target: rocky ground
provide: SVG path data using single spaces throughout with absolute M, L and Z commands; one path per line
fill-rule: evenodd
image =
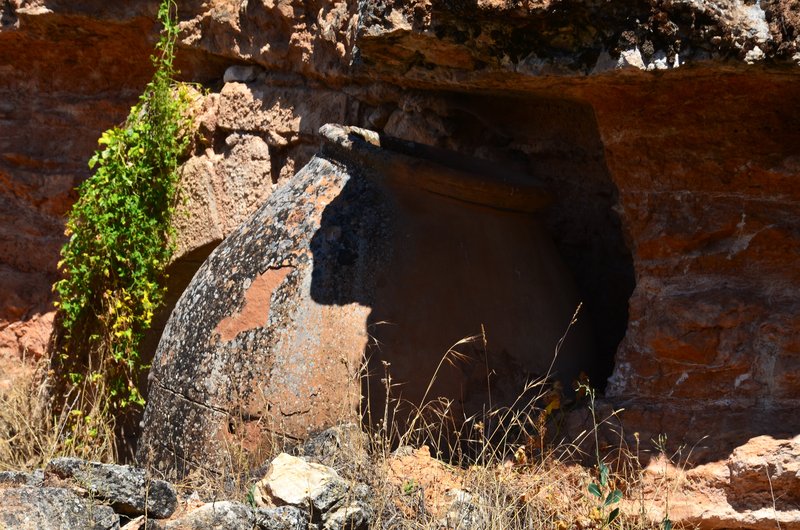
M 364 442 L 363 436 L 351 426 L 325 431 L 294 450 L 302 457 L 281 453 L 265 464 L 264 473 L 239 477 L 205 477 L 211 481 L 195 491 L 188 482 L 178 486 L 146 475 L 145 471 L 136 467 L 95 463 L 73 458 L 58 458 L 50 461 L 44 470 L 0 473 L 0 523 L 5 528 L 35 529 L 84 528 L 100 529 L 123 528 L 127 529 L 154 528 L 167 530 L 219 528 L 224 529 L 299 530 L 310 529 L 367 529 L 375 522 L 382 502 L 393 502 L 391 498 L 377 499 L 375 490 L 382 487 L 374 476 L 363 475 L 363 483 L 353 479 L 351 465 L 357 464 L 361 473 L 368 470 L 365 448 L 356 445 Z M 473 496 L 457 488 L 460 482 L 452 471 L 442 472 L 426 453 L 421 465 L 411 465 L 409 451 L 390 458 L 388 478 L 392 496 L 414 498 L 432 484 L 430 480 L 434 476 L 447 478 L 449 487 L 437 484 L 435 504 L 428 493 L 428 507 L 419 515 L 419 505 L 406 516 L 424 515 L 438 519 L 434 526 L 458 528 L 482 526 L 487 517 L 486 507 L 478 507 Z M 351 476 L 346 478 L 319 461 L 346 463 Z M 243 481 L 238 488 L 232 485 L 232 479 Z M 450 505 L 442 505 L 444 498 L 450 498 Z M 236 500 L 222 500 L 237 495 Z
M 75 458 L 55 458 L 43 469 L 26 472 L 0 472 L 0 527 L 12 529 L 110 528 L 182 530 L 211 528 L 277 530 L 395 528 L 465 529 L 470 528 L 523 528 L 600 529 L 612 507 L 622 509 L 616 525 L 628 529 L 663 528 L 665 518 L 682 528 L 725 529 L 800 529 L 800 510 L 796 509 L 800 491 L 800 437 L 785 442 L 761 436 L 737 450 L 727 461 L 687 468 L 686 455 L 662 454 L 642 468 L 635 454 L 613 463 L 608 490 L 619 489 L 620 498 L 606 507 L 589 493 L 589 485 L 598 481 L 595 469 L 552 457 L 521 453 L 466 468 L 449 465 L 432 457 L 430 448 L 404 446 L 390 453 L 371 450 L 369 438 L 353 425 L 344 425 L 312 436 L 308 441 L 268 460 L 260 470 L 224 475 L 193 476 L 175 485 L 135 467 L 91 462 Z
M 370 518 L 364 504 L 368 490 L 360 489 L 353 491 L 331 468 L 306 462 L 282 453 L 273 462 L 267 475 L 255 485 L 250 503 L 230 501 L 202 502 L 197 495 L 181 496 L 180 501 L 175 486 L 164 481 L 145 477 L 144 471 L 135 467 L 93 463 L 69 458 L 53 459 L 43 471 L 29 473 L 0 472 L 0 523 L 5 528 L 36 529 L 82 528 L 91 529 L 137 528 L 178 529 L 224 528 L 231 529 L 295 530 L 310 528 L 318 523 L 328 529 L 365 528 Z

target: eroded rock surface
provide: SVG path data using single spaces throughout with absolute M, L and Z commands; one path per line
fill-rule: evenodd
M 599 124 L 605 140 L 608 166 L 619 187 L 622 217 L 633 246 L 637 284 L 630 301 L 630 319 L 626 336 L 616 356 L 615 370 L 607 392 L 625 404 L 645 440 L 669 430 L 694 445 L 703 434 L 721 431 L 727 434 L 709 437 L 697 446 L 696 456 L 702 456 L 705 447 L 714 448 L 707 456 L 724 458 L 737 445 L 760 433 L 789 438 L 797 434 L 797 364 L 800 360 L 800 344 L 797 340 L 800 282 L 794 267 L 784 266 L 800 249 L 797 200 L 796 142 L 800 140 L 796 111 L 800 98 L 793 78 L 780 75 L 751 79 L 742 74 L 715 81 L 692 81 L 691 98 L 676 79 L 672 95 L 637 96 L 635 87 L 620 87 L 618 103 L 596 103 Z M 698 151 L 690 146 L 709 137 L 721 139 Z M 663 103 L 678 96 L 681 112 L 664 108 Z M 658 160 L 640 155 L 658 150 L 666 157 Z M 695 131 L 678 141 L 675 131 Z M 644 421 L 638 410 L 646 411 L 652 421 Z M 748 136 L 745 143 L 735 140 L 741 133 Z M 778 113 L 764 110 L 770 108 L 787 109 Z
M 551 374 L 568 385 L 588 362 L 593 346 L 588 326 L 575 324 L 556 358 L 555 351 L 579 302 L 569 275 L 534 212 L 549 200 L 535 178 L 476 166 L 480 162 L 459 157 L 461 167 L 446 158 L 452 153 L 391 140 L 366 131 L 325 125 L 326 149 L 270 197 L 266 204 L 211 255 L 180 300 L 166 328 L 151 371 L 151 393 L 140 457 L 163 471 L 183 473 L 199 466 L 214 469 L 230 446 L 242 447 L 256 460 L 276 435 L 304 440 L 309 433 L 363 415 L 369 424 L 382 419 L 387 388 L 379 380 L 391 374 L 393 398 L 402 400 L 390 409 L 399 424 L 406 424 L 416 408 L 441 397 L 450 400 L 452 421 L 458 426 L 463 419 L 482 412 L 491 392 L 496 404 L 511 405 L 530 379 Z M 370 144 L 372 136 L 385 147 Z
M 157 30 L 155 19 L 158 2 L 145 0 L 116 5 L 91 0 L 75 2 L 40 0 L 9 0 L 0 5 L 0 124 L 0 294 L 0 391 L 11 382 L 3 380 L 22 370 L 20 360 L 36 361 L 46 354 L 53 322 L 52 293 L 49 288 L 57 278 L 56 264 L 64 241 L 64 216 L 77 196 L 73 189 L 90 175 L 87 164 L 102 131 L 123 121 L 153 72 L 149 59 Z M 218 75 L 219 63 L 211 59 L 202 63 L 188 56 L 179 62 L 186 74 L 203 81 Z
M 83 528 L 93 530 L 120 529 L 119 516 L 109 507 L 81 497 L 67 489 L 55 488 L 20 487 L 18 488 L 0 488 L 0 522 L 4 527 L 25 530 L 56 530 L 66 528 Z
M 45 353 L 52 327 L 51 285 L 56 278 L 56 265 L 64 238 L 63 231 L 64 215 L 75 198 L 73 188 L 88 175 L 87 160 L 94 149 L 100 132 L 123 119 L 149 77 L 148 55 L 150 46 L 145 37 L 153 26 L 154 4 L 145 2 L 119 9 L 102 9 L 95 13 L 86 5 L 78 3 L 48 7 L 50 2 L 15 1 L 3 3 L 0 27 L 0 48 L 3 59 L 0 69 L 0 293 L 0 366 L 9 366 L 10 373 L 19 358 L 38 359 Z
M 165 405 L 150 407 L 146 413 L 146 428 L 139 456 L 165 470 L 208 465 L 213 470 L 225 444 L 243 440 L 257 459 L 261 443 L 268 443 L 261 430 L 282 429 L 284 421 L 292 427 L 283 431 L 290 436 L 305 437 L 306 426 L 291 419 L 299 413 L 332 419 L 348 410 L 355 411 L 359 390 L 340 383 L 355 380 L 367 335 L 363 328 L 367 310 L 356 303 L 336 309 L 316 304 L 309 295 L 311 287 L 311 239 L 320 222 L 322 211 L 349 179 L 342 167 L 317 157 L 295 178 L 271 194 L 269 200 L 249 221 L 210 256 L 182 297 L 166 329 L 150 375 L 150 402 Z M 347 329 L 349 320 L 363 324 L 357 334 L 340 333 L 338 328 Z M 192 327 L 178 324 L 183 315 L 193 321 Z M 260 305 L 248 309 L 247 304 L 270 301 L 270 308 Z M 251 250 L 246 257 L 237 250 L 241 245 Z M 280 346 L 285 353 L 279 357 L 271 353 Z M 322 334 L 308 334 L 305 329 L 322 330 Z M 336 324 L 329 320 L 336 311 Z M 362 189 L 355 197 L 368 193 Z M 297 292 L 305 294 L 301 302 Z
M 662 460 L 652 462 L 645 472 L 645 483 L 651 487 L 645 494 L 660 490 L 670 492 L 669 507 L 664 505 L 663 494 L 655 497 L 654 505 L 649 507 L 649 515 L 658 521 L 668 509 L 672 519 L 710 529 L 739 528 L 743 529 L 800 528 L 800 437 L 784 440 L 777 440 L 769 436 L 759 436 L 736 448 L 727 459 L 685 470 Z
M 175 511 L 178 497 L 173 486 L 167 482 L 147 476 L 144 470 L 128 466 L 88 462 L 75 458 L 56 458 L 50 462 L 45 470 L 44 482 L 46 486 L 65 486 L 84 491 L 90 496 L 110 504 L 116 512 L 127 516 L 148 515 L 155 518 L 167 518 Z

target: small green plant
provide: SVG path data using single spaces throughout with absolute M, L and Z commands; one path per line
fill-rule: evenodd
M 597 482 L 593 482 L 588 485 L 588 490 L 591 495 L 596 498 L 597 504 L 596 509 L 600 519 L 601 528 L 606 528 L 617 519 L 620 513 L 620 508 L 616 505 L 623 499 L 623 494 L 620 490 L 613 488 L 609 480 L 610 469 L 601 458 L 600 454 L 598 434 L 598 424 L 596 416 L 595 399 L 595 390 L 588 385 L 580 384 L 579 391 L 583 391 L 589 399 L 589 409 L 592 416 L 595 441 L 595 454 L 597 465 Z
M 413 479 L 409 479 L 404 482 L 402 486 L 402 490 L 404 495 L 410 495 L 415 492 L 418 488 L 417 482 Z
M 248 489 L 246 495 L 246 501 L 247 505 L 253 508 L 257 508 L 257 506 L 255 498 L 255 494 L 256 484 L 252 484 Z
M 598 510 L 601 516 L 602 527 L 606 527 L 612 523 L 619 515 L 620 511 L 619 507 L 614 507 L 606 515 L 606 511 L 612 506 L 619 503 L 622 499 L 623 495 L 621 491 L 617 489 L 612 489 L 609 484 L 609 468 L 603 462 L 599 462 L 598 469 L 598 482 L 589 483 L 588 490 L 598 501 Z
M 163 30 L 152 58 L 156 71 L 124 124 L 104 132 L 99 140 L 100 148 L 88 162 L 94 174 L 78 188 L 79 198 L 70 211 L 65 233 L 70 239 L 63 248 L 58 266 L 64 277 L 53 286 L 58 296 L 59 324 L 55 344 L 54 366 L 64 395 L 79 396 L 80 406 L 73 410 L 92 431 L 90 412 L 122 412 L 145 403 L 137 387 L 140 372 L 145 368 L 138 351 L 139 344 L 164 298 L 164 272 L 172 253 L 174 236 L 170 221 L 177 201 L 178 165 L 189 144 L 191 127 L 189 90 L 174 81 L 174 46 L 179 30 L 172 14 L 176 11 L 175 0 L 162 0 L 158 14 Z

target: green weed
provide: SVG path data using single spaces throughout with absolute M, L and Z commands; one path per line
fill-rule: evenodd
M 606 528 L 616 520 L 620 513 L 619 507 L 614 505 L 618 504 L 623 498 L 623 493 L 619 490 L 612 487 L 609 478 L 609 469 L 606 463 L 601 459 L 597 432 L 599 425 L 597 421 L 595 405 L 595 390 L 588 385 L 580 384 L 578 390 L 584 392 L 589 400 L 589 409 L 592 416 L 595 441 L 595 454 L 598 477 L 596 482 L 588 484 L 588 491 L 596 500 L 596 512 L 601 522 L 601 528 Z
M 174 234 L 170 223 L 176 204 L 178 192 L 178 163 L 189 147 L 191 126 L 189 89 L 175 82 L 174 48 L 179 29 L 173 15 L 177 8 L 174 0 L 163 0 L 158 13 L 163 29 L 152 58 L 155 73 L 123 125 L 108 130 L 98 139 L 100 148 L 88 162 L 94 174 L 78 188 L 79 198 L 70 211 L 65 232 L 70 239 L 63 248 L 58 268 L 64 277 L 53 286 L 57 296 L 58 319 L 53 361 L 58 393 L 62 396 L 80 396 L 77 407 L 72 409 L 76 419 L 71 428 L 81 428 L 90 439 L 94 433 L 90 412 L 97 414 L 124 412 L 145 403 L 137 387 L 140 371 L 146 368 L 139 355 L 138 346 L 165 294 L 164 272 L 174 248 Z

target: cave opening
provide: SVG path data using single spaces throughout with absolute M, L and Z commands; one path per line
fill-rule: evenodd
M 378 211 L 391 212 L 393 236 L 386 241 L 394 258 L 364 279 L 362 244 L 350 228 L 354 205 L 362 202 L 356 177 L 327 208 L 315 239 L 312 296 L 317 303 L 338 305 L 356 301 L 372 308 L 365 328 L 369 339 L 364 354 L 369 361 L 361 392 L 379 420 L 385 404 L 384 361 L 392 366 L 394 380 L 413 404 L 426 394 L 450 397 L 460 405 L 462 418 L 484 407 L 512 401 L 527 381 L 547 371 L 547 363 L 529 362 L 532 350 L 541 350 L 532 357 L 548 360 L 578 302 L 582 303 L 578 329 L 571 329 L 566 346 L 582 353 L 556 368 L 568 394 L 570 383 L 585 371 L 593 387 L 602 392 L 614 366 L 614 356 L 627 328 L 629 298 L 635 286 L 632 259 L 615 206 L 618 192 L 605 163 L 604 150 L 592 108 L 581 102 L 513 96 L 450 95 L 446 119 L 453 134 L 432 149 L 419 144 L 405 153 L 402 140 L 392 146 L 383 139 L 391 169 L 419 177 L 420 167 L 406 164 L 408 158 L 433 158 L 430 162 L 463 173 L 511 173 L 540 187 L 550 196 L 549 204 L 521 212 L 515 207 L 481 204 L 410 188 L 405 184 L 380 183 Z M 217 244 L 211 243 L 179 259 L 171 266 L 168 301 L 143 344 L 143 356 L 151 359 L 170 313 L 196 271 Z M 455 349 L 474 361 L 492 357 L 491 363 L 444 363 L 439 370 L 439 362 L 458 341 L 471 336 L 475 339 Z M 321 285 L 341 283 L 343 276 L 353 276 L 359 288 L 343 297 L 325 294 Z M 137 422 L 126 437 L 135 444 L 139 431 Z M 380 238 L 378 227 L 369 225 L 367 238 Z M 436 385 L 426 388 L 436 370 L 442 372 Z M 329 245 L 345 248 L 335 252 L 322 250 Z M 399 153 L 406 161 L 392 159 Z
M 528 382 L 553 374 L 568 398 L 575 380 L 587 373 L 591 385 L 602 392 L 613 367 L 614 355 L 627 327 L 627 302 L 633 288 L 633 266 L 614 207 L 617 193 L 605 166 L 602 147 L 590 108 L 572 103 L 533 101 L 525 113 L 510 111 L 524 106 L 525 101 L 495 99 L 481 104 L 463 99 L 446 116 L 458 133 L 450 136 L 443 147 L 414 143 L 384 135 L 364 141 L 356 163 L 377 189 L 375 209 L 383 214 L 384 234 L 369 233 L 370 240 L 381 241 L 389 258 L 373 269 L 366 298 L 354 293 L 334 302 L 362 301 L 372 309 L 367 322 L 366 371 L 361 393 L 366 402 L 365 423 L 411 426 L 420 409 L 441 396 L 455 425 L 496 407 L 513 406 Z M 332 234 L 341 251 L 333 252 L 325 237 L 315 236 L 315 278 L 364 275 L 346 265 L 360 260 L 357 237 L 343 235 L 350 205 L 363 201 L 357 178 L 327 207 L 319 234 Z M 570 318 L 580 303 L 578 322 L 567 331 Z M 552 366 L 553 355 L 563 335 L 567 338 Z M 540 202 L 535 189 L 551 198 Z M 509 122 L 498 121 L 497 116 L 515 116 Z M 314 298 L 327 304 L 333 301 L 321 295 Z
M 635 278 L 631 250 L 617 209 L 619 192 L 606 164 L 604 146 L 591 105 L 582 101 L 507 94 L 477 95 L 456 94 L 448 96 L 447 126 L 453 132 L 442 147 L 488 160 L 537 179 L 552 196 L 552 204 L 538 213 L 577 285 L 579 297 L 583 304 L 580 317 L 589 321 L 594 338 L 595 350 L 593 361 L 583 369 L 589 376 L 592 386 L 602 393 L 614 368 L 616 351 L 626 332 L 628 323 L 628 302 L 635 286 Z

